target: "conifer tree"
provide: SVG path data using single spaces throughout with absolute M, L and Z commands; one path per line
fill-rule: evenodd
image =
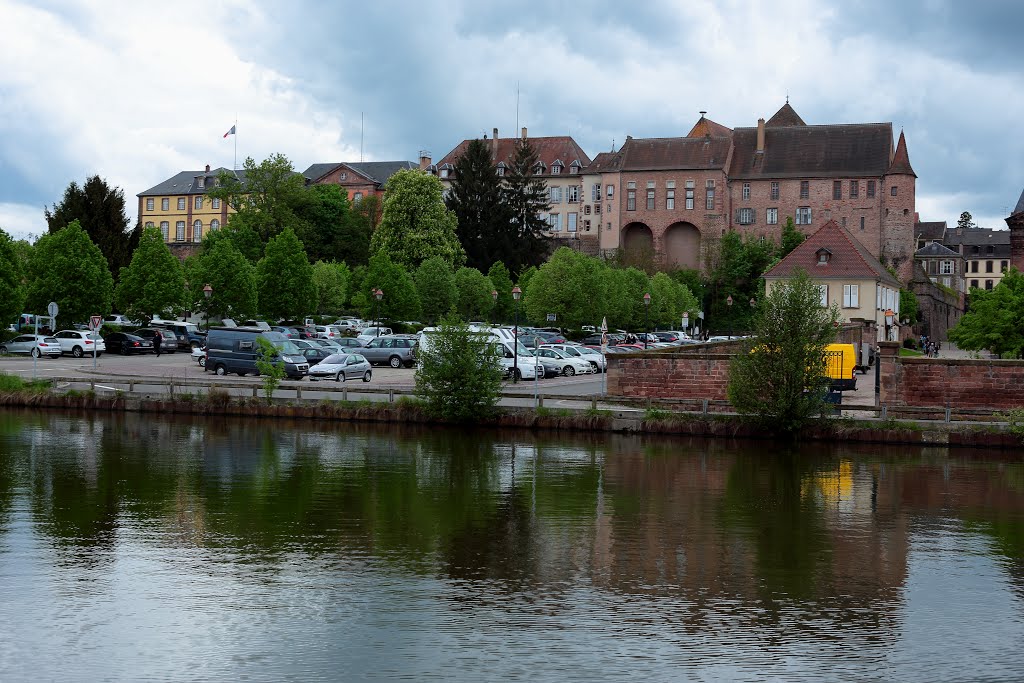
M 518 273 L 530 266 L 538 267 L 546 261 L 550 241 L 543 232 L 548 227 L 540 215 L 549 211 L 550 205 L 545 181 L 534 174 L 540 158 L 527 138 L 516 141 L 505 187 L 506 202 L 511 216 L 511 235 L 510 246 L 502 260 L 511 272 Z
M 457 234 L 466 254 L 467 267 L 483 270 L 496 260 L 505 258 L 508 252 L 514 249 L 514 236 L 510 234 L 510 213 L 488 144 L 482 140 L 476 139 L 470 142 L 465 152 L 459 158 L 455 165 L 454 176 L 446 201 L 447 208 L 456 214 L 458 221 Z

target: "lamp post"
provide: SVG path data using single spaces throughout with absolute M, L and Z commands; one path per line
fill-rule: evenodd
M 383 292 L 380 288 L 376 288 L 373 293 L 375 300 L 374 312 L 375 324 L 374 326 L 375 330 L 375 337 L 380 336 L 379 321 L 379 303 L 383 297 Z
M 651 300 L 651 296 L 649 293 L 645 293 L 643 297 L 643 301 L 645 308 L 645 317 L 644 340 L 644 350 L 647 350 L 648 346 L 649 313 L 649 308 Z
M 757 300 L 752 296 L 749 302 L 751 309 L 751 331 L 753 331 L 753 313 L 756 308 Z
M 493 325 L 494 322 L 496 305 L 497 303 L 498 294 L 497 290 L 492 290 L 491 294 L 493 303 L 492 306 L 491 317 L 491 321 Z
M 515 304 L 514 323 L 513 374 L 513 382 L 517 383 L 519 379 L 518 358 L 518 317 L 519 303 L 522 293 L 522 291 L 517 284 L 512 290 L 512 294 Z
M 208 332 L 209 330 L 209 302 L 213 293 L 213 289 L 211 285 L 207 283 L 202 290 L 207 303 L 206 308 L 206 326 Z
M 729 295 L 726 301 L 729 313 L 728 315 L 729 319 L 729 338 L 731 341 L 732 331 L 733 325 L 731 317 L 731 307 L 733 304 L 733 298 Z

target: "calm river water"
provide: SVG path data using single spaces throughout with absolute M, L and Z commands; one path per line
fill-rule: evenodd
M 135 415 L 92 418 L 0 411 L 0 680 L 140 680 L 553 680 L 751 680 L 1018 681 L 1024 674 L 1024 470 L 1020 455 L 881 447 L 776 447 L 766 443 L 339 426 L 242 420 L 167 420 Z

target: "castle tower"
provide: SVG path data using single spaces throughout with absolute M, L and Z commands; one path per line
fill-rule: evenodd
M 905 283 L 910 281 L 913 274 L 914 230 L 916 199 L 916 174 L 910 164 L 904 133 L 901 131 L 889 168 L 883 177 L 882 198 L 881 241 L 880 250 L 883 263 L 895 267 L 900 280 Z
M 1010 231 L 1011 257 L 1011 265 L 1019 271 L 1024 272 L 1024 191 L 1021 196 L 1014 210 L 1009 217 L 1005 219 Z

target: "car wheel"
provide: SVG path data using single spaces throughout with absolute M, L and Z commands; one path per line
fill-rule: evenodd
M 38 347 L 32 349 L 31 354 L 32 357 L 38 358 L 42 355 Z
M 215 374 L 219 376 L 223 376 L 227 374 L 225 366 L 221 364 L 217 364 L 215 368 Z
M 344 371 L 339 371 L 336 375 L 336 382 L 341 382 L 345 381 L 346 377 L 345 376 Z
M 204 357 L 200 357 L 198 361 L 199 366 L 205 368 L 206 366 L 206 358 Z
M 513 376 L 516 382 L 517 381 L 521 381 L 522 379 L 522 371 L 517 368 L 516 367 L 513 371 Z
M 575 374 L 575 369 L 572 365 L 567 365 L 563 370 L 563 374 L 566 376 L 574 376 Z
M 72 355 L 76 358 L 80 358 L 84 355 L 83 352 L 82 348 L 79 346 L 75 346 L 72 351 Z
M 362 380 L 367 383 L 371 381 L 372 377 L 372 371 L 368 370 L 364 373 Z
M 392 356 L 389 360 L 390 367 L 396 369 L 401 368 L 402 364 L 401 358 L 397 356 Z
M 6 355 L 8 354 L 8 350 L 6 346 L 0 346 L 0 355 Z

